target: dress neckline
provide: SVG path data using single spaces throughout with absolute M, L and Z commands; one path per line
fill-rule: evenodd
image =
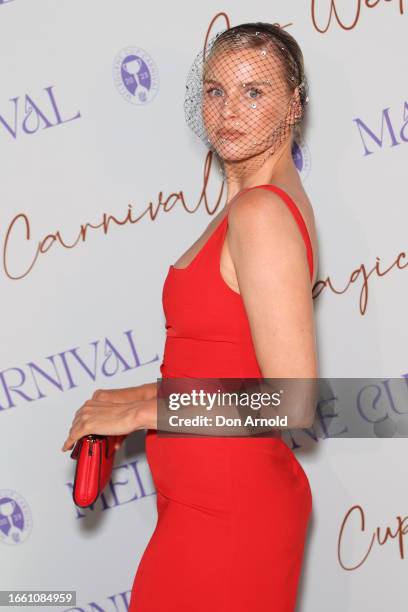
M 210 241 L 214 237 L 216 233 L 220 228 L 227 217 L 229 205 L 244 191 L 251 188 L 244 188 L 237 192 L 225 206 L 227 212 L 226 212 L 224 216 L 211 233 L 207 239 L 199 250 L 188 264 L 187 266 L 182 268 L 177 268 L 172 263 L 169 267 L 169 269 L 179 272 L 183 272 L 188 270 L 195 262 L 196 260 Z
M 248 190 L 265 187 L 268 188 L 277 189 L 282 194 L 287 197 L 292 204 L 304 229 L 305 234 L 310 252 L 311 267 L 310 274 L 312 280 L 314 272 L 314 260 L 313 249 L 310 237 L 304 217 L 297 205 L 286 191 L 274 184 L 262 184 L 244 188 L 237 192 L 226 205 L 226 212 L 224 216 L 196 254 L 186 267 L 182 268 L 176 268 L 172 263 L 169 267 L 169 270 L 177 272 L 183 272 L 188 271 L 202 253 L 204 249 L 215 236 L 228 216 L 228 209 L 233 201 L 242 193 Z

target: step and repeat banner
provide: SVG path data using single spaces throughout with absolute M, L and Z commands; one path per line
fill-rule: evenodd
M 306 612 L 406 612 L 408 605 L 406 592 L 408 503 L 407 482 L 406 405 L 393 401 L 387 380 L 408 377 L 406 309 L 407 305 L 407 229 L 406 174 L 408 155 L 408 92 L 406 78 L 408 7 L 403 0 L 356 0 L 254 1 L 248 4 L 210 0 L 201 3 L 74 0 L 1 0 L 0 5 L 0 242 L 1 246 L 0 491 L 0 590 L 76 591 L 76 602 L 57 607 L 39 603 L 38 609 L 120 612 L 127 610 L 133 578 L 156 523 L 156 493 L 144 451 L 145 431 L 131 433 L 117 455 L 111 481 L 95 506 L 84 510 L 73 505 L 72 492 L 75 462 L 61 449 L 75 413 L 97 389 L 127 387 L 157 380 L 166 336 L 161 291 L 169 266 L 196 240 L 225 201 L 226 188 L 210 154 L 185 123 L 183 107 L 186 75 L 207 37 L 238 23 L 261 21 L 280 24 L 298 40 L 304 54 L 310 97 L 306 129 L 293 148 L 293 157 L 314 209 L 319 240 L 319 268 L 314 293 L 321 377 L 375 378 L 382 382 L 365 402 L 364 418 L 374 424 L 373 437 L 351 439 L 332 427 L 316 432 L 300 432 L 288 442 L 308 475 L 313 495 L 313 509 L 306 548 L 297 609 Z

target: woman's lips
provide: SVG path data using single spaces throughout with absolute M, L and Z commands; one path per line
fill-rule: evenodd
M 221 130 L 217 133 L 221 138 L 232 139 L 233 139 L 237 138 L 243 134 L 242 132 L 235 130 Z

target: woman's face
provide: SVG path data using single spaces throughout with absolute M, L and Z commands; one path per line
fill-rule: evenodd
M 204 126 L 209 140 L 219 156 L 224 160 L 233 161 L 240 161 L 258 154 L 282 142 L 282 137 L 287 136 L 288 122 L 288 108 L 290 93 L 283 76 L 283 67 L 270 46 L 266 44 L 257 48 L 228 49 L 221 47 L 211 51 L 204 66 L 202 108 Z

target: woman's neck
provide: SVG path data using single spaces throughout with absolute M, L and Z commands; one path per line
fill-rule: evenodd
M 233 171 L 229 172 L 228 162 L 224 166 L 226 176 L 227 192 L 227 203 L 238 193 L 243 189 L 257 185 L 265 184 L 284 183 L 289 180 L 291 176 L 296 176 L 298 173 L 292 157 L 292 139 L 288 139 L 279 149 L 267 158 L 257 170 L 252 172 L 244 173 L 240 176 L 234 176 Z

